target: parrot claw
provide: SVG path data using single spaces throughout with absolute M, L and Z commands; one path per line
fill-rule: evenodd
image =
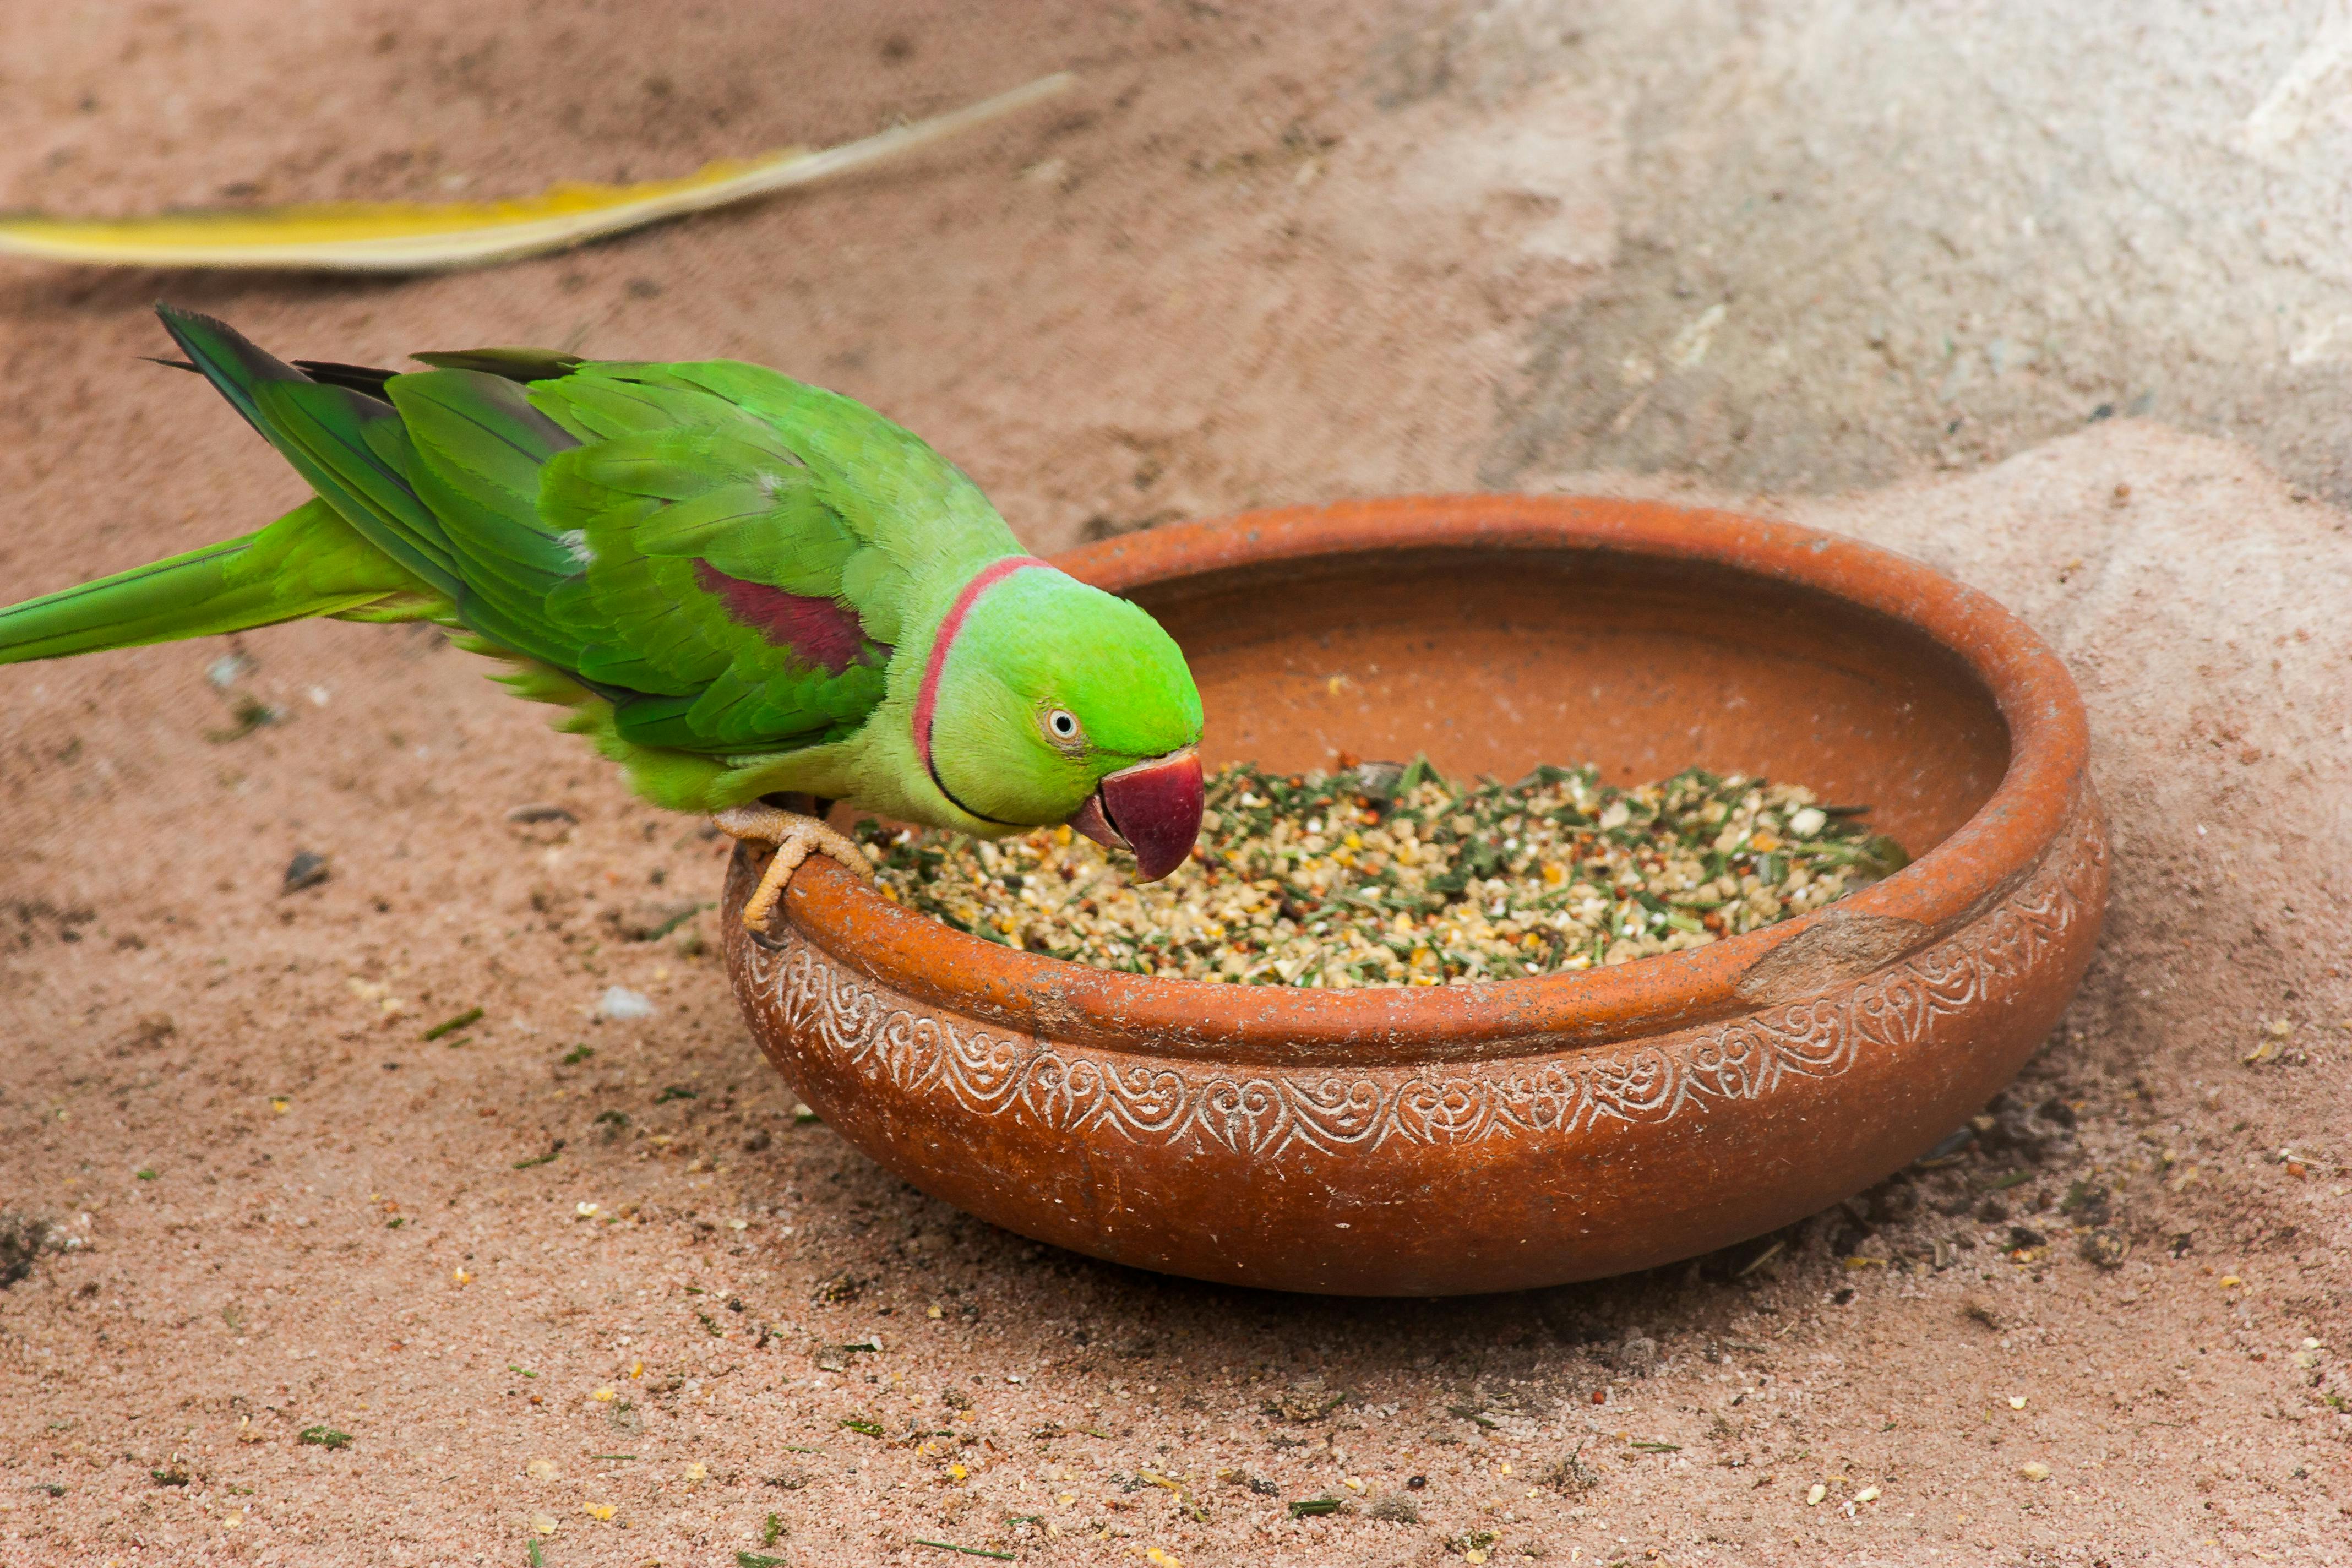
M 775 852 L 740 916 L 746 931 L 763 931 L 797 869 L 813 851 L 824 853 L 868 880 L 875 876 L 872 867 L 856 844 L 817 818 L 761 803 L 726 808 L 710 819 L 719 830 L 740 840 L 755 840 L 773 845 Z

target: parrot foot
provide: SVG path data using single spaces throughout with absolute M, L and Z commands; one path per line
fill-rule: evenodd
M 728 807 L 710 819 L 720 831 L 739 839 L 757 840 L 773 845 L 776 851 L 741 914 L 743 927 L 754 932 L 763 931 L 795 872 L 812 852 L 822 852 L 869 880 L 874 869 L 856 844 L 817 818 L 761 803 Z

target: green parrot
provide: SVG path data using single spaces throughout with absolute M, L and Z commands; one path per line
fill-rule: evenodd
M 200 372 L 310 484 L 315 495 L 260 531 L 0 610 L 0 664 L 257 627 L 304 617 L 440 623 L 460 647 L 514 665 L 500 680 L 520 697 L 564 706 L 556 727 L 584 735 L 657 807 L 709 815 L 722 831 L 777 847 L 743 920 L 762 928 L 793 873 L 813 850 L 870 876 L 857 847 L 814 817 L 772 803 L 781 794 L 844 801 L 898 819 L 989 838 L 1060 823 L 1133 854 L 1143 879 L 1164 878 L 1192 851 L 1202 811 L 1201 698 L 1177 645 L 1145 611 L 1026 555 L 979 489 L 917 437 L 855 402 L 746 363 L 597 362 L 541 350 L 500 349 L 416 355 L 433 369 L 409 374 L 326 362 L 281 363 L 217 320 L 158 307 L 189 368 Z

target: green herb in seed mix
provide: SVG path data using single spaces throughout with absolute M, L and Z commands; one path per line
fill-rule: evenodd
M 1816 909 L 1906 864 L 1903 848 L 1861 824 L 1866 807 L 1823 805 L 1804 787 L 1694 770 L 1630 791 L 1601 784 L 1596 768 L 1542 767 L 1516 784 L 1452 784 L 1419 760 L 1412 764 L 1365 763 L 1331 773 L 1269 774 L 1250 764 L 1230 764 L 1209 780 L 1200 849 L 1168 879 L 1139 886 L 1095 844 L 1061 827 L 992 843 L 935 833 L 860 828 L 885 897 L 1005 945 L 1101 967 L 1158 976 L 1334 988 L 1453 984 L 1588 969 L 1708 943 Z

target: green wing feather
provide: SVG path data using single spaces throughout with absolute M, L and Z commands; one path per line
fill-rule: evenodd
M 856 727 L 883 698 L 886 658 L 902 634 L 918 564 L 942 566 L 958 581 L 978 563 L 1019 547 L 970 482 L 920 442 L 854 404 L 756 367 L 722 363 L 686 364 L 593 363 L 566 377 L 533 381 L 530 401 L 584 440 L 546 464 L 540 506 L 547 523 L 576 541 L 583 569 L 547 600 L 547 616 L 583 639 L 575 668 L 588 680 L 626 685 L 644 696 L 614 703 L 616 728 L 635 742 L 730 756 L 838 738 Z M 788 657 L 766 633 L 740 620 L 701 578 L 704 564 L 727 576 L 850 610 L 864 636 L 856 658 L 840 668 Z M 914 528 L 872 493 L 877 483 L 920 508 L 928 528 Z M 929 557 L 900 546 L 908 532 L 928 533 Z M 898 437 L 876 440 L 845 427 L 864 426 Z
M 541 506 L 550 522 L 577 536 L 583 568 L 546 603 L 550 618 L 583 638 L 577 668 L 591 680 L 625 684 L 647 696 L 614 705 L 620 733 L 641 743 L 713 752 L 739 752 L 833 738 L 856 727 L 882 699 L 887 649 L 867 636 L 852 663 L 836 670 L 786 656 L 762 631 L 741 623 L 703 582 L 700 567 L 811 599 L 839 599 L 841 568 L 858 547 L 837 515 L 813 500 L 803 467 L 750 421 L 732 420 L 733 428 L 675 427 L 622 436 L 574 448 L 548 466 Z
M 514 382 L 471 370 L 441 370 L 389 379 L 385 390 L 409 447 L 404 470 L 410 487 L 435 519 L 462 587 L 456 599 L 464 624 L 498 645 L 577 674 L 578 643 L 548 624 L 543 603 L 580 569 L 574 554 L 541 519 L 538 504 L 541 468 L 558 453 L 577 445 L 575 438 L 532 408 Z
M 439 591 L 455 599 L 464 587 L 437 522 L 405 480 L 406 443 L 398 416 L 389 405 L 346 387 L 321 384 L 268 355 L 224 324 L 194 313 L 160 306 L 158 315 L 194 364 L 363 538 Z

